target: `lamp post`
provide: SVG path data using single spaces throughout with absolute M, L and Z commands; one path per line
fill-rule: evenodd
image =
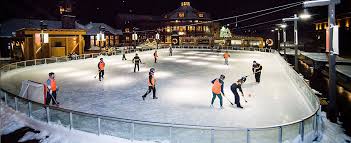
M 156 49 L 158 49 L 158 43 L 160 39 L 160 34 L 158 33 L 157 32 L 155 36 L 156 42 Z
M 306 19 L 310 17 L 310 15 L 305 14 L 302 16 L 298 17 L 297 14 L 294 14 L 293 18 L 285 18 L 281 19 L 283 20 L 283 22 L 293 21 L 294 23 L 294 46 L 295 54 L 294 54 L 295 56 L 294 61 L 295 65 L 294 67 L 297 72 L 298 70 L 298 32 L 297 21 L 300 19 Z
M 286 27 L 288 26 L 284 23 L 279 26 L 283 29 L 283 39 L 284 53 L 284 59 L 287 60 L 286 51 Z
M 280 28 L 276 28 L 275 30 L 277 31 L 277 48 L 280 55 Z
M 44 39 L 47 38 L 49 38 L 45 36 L 44 31 L 45 30 L 47 29 L 48 25 L 42 21 L 40 21 L 40 27 L 41 31 L 40 35 L 40 39 L 41 53 L 41 58 L 44 58 L 44 44 L 47 43 L 48 39 Z
M 335 5 L 340 3 L 340 0 L 314 0 L 312 1 L 305 1 L 304 3 L 304 7 L 312 7 L 323 6 L 328 5 L 328 27 L 329 35 L 326 40 L 328 45 L 325 46 L 329 47 L 329 102 L 328 107 L 327 116 L 332 122 L 336 122 L 337 121 L 337 117 L 336 96 L 336 55 L 339 54 L 338 51 L 338 45 L 334 45 L 334 38 L 333 40 L 334 30 L 332 29 L 337 28 L 335 21 Z M 336 42 L 339 40 L 337 39 L 335 41 Z
M 105 27 L 104 26 L 100 26 L 99 29 L 100 32 L 97 34 L 97 40 L 99 41 L 99 45 L 100 51 L 101 53 L 102 47 L 102 42 L 106 41 L 105 40 L 105 34 L 104 36 L 105 31 Z
M 134 51 L 136 48 L 136 41 L 138 40 L 138 36 L 136 32 L 135 31 L 132 35 L 132 39 L 134 44 L 133 43 L 134 47 Z

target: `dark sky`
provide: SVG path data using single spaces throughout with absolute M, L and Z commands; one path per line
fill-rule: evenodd
M 96 22 L 103 22 L 113 26 L 115 26 L 114 19 L 115 15 L 119 13 L 128 13 L 152 15 L 158 16 L 171 11 L 180 6 L 180 0 L 71 0 L 73 4 L 73 14 L 76 15 L 78 20 L 83 23 L 91 21 Z M 269 8 L 276 6 L 297 2 L 301 0 L 190 0 L 192 6 L 198 10 L 210 13 L 213 19 L 226 17 Z M 57 5 L 61 0 L 1 0 L 0 11 L 1 15 L 0 20 L 1 21 L 11 18 L 24 18 L 59 19 Z M 300 6 L 262 17 L 247 21 L 239 24 L 241 26 L 245 26 L 257 23 L 291 16 L 295 13 L 299 13 L 303 9 L 301 5 Z M 337 6 L 337 13 L 351 12 L 351 0 L 342 0 L 341 4 Z M 327 7 L 311 9 L 312 13 L 318 12 L 321 13 L 314 17 L 313 21 L 325 18 L 327 13 Z M 272 24 L 266 24 L 258 28 L 265 29 L 271 29 Z M 221 21 L 222 24 L 233 22 L 233 20 Z M 241 17 L 243 19 L 249 17 Z

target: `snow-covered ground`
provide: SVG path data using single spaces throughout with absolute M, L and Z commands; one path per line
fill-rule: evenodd
M 140 53 L 141 60 L 147 64 L 141 66 L 140 72 L 133 73 L 133 65 L 131 60 L 134 54 L 127 54 L 128 61 L 122 61 L 120 56 L 105 57 L 106 64 L 105 79 L 101 82 L 94 78 L 96 74 L 98 59 L 90 59 L 43 65 L 15 70 L 2 75 L 1 80 L 3 87 L 15 93 L 19 93 L 21 80 L 31 80 L 39 82 L 45 82 L 48 72 L 55 72 L 57 81 L 60 88 L 58 100 L 61 104 L 60 107 L 90 113 L 123 118 L 157 122 L 213 126 L 252 127 L 260 127 L 277 125 L 295 121 L 312 114 L 313 110 L 303 95 L 290 80 L 283 68 L 271 53 L 236 51 L 231 53 L 230 65 L 226 66 L 221 55 L 207 51 L 193 51 L 176 49 L 173 56 L 168 56 L 168 50 L 159 50 L 160 58 L 158 64 L 153 63 L 152 51 Z M 251 97 L 247 97 L 248 103 L 241 101 L 244 109 L 233 108 L 224 97 L 224 110 L 219 109 L 219 100 L 215 100 L 215 110 L 209 107 L 212 96 L 211 91 L 211 80 L 218 78 L 220 74 L 226 75 L 224 92 L 233 103 L 233 95 L 230 90 L 230 85 L 242 76 L 250 75 L 247 81 L 243 86 L 243 90 L 247 95 L 251 94 Z M 151 93 L 144 102 L 141 97 L 147 90 L 147 73 L 150 67 L 156 67 L 157 92 L 158 100 L 153 100 Z M 263 71 L 260 85 L 256 84 L 252 75 L 251 66 L 254 59 L 263 65 Z

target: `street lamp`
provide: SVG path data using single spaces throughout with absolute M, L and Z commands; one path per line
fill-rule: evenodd
M 298 17 L 297 14 L 293 14 L 295 15 L 291 18 L 285 18 L 281 19 L 283 20 L 283 22 L 293 21 L 294 23 L 294 43 L 295 54 L 294 54 L 295 56 L 294 61 L 295 65 L 294 67 L 297 72 L 298 70 L 298 32 L 297 21 L 300 19 L 306 19 L 312 16 L 309 16 L 311 15 L 305 14 L 301 17 Z
M 47 24 L 42 21 L 40 21 L 40 30 L 41 28 L 40 38 L 41 54 L 41 58 L 44 58 L 44 47 L 43 47 L 45 43 L 48 43 L 48 33 L 44 33 L 44 30 L 47 30 L 48 26 Z
M 157 32 L 155 36 L 157 47 L 156 45 L 156 49 L 158 49 L 158 43 L 160 39 L 160 34 L 158 33 Z
M 283 30 L 283 38 L 284 52 L 284 59 L 287 60 L 286 51 L 286 32 L 287 24 L 285 23 L 281 24 L 280 25 L 280 26 Z
M 338 37 L 333 37 L 333 36 L 338 34 L 334 33 L 334 27 L 335 29 L 339 28 L 336 26 L 335 19 L 335 5 L 340 3 L 340 0 L 314 0 L 312 1 L 306 1 L 303 3 L 305 7 L 309 7 L 324 6 L 328 5 L 328 27 L 329 35 L 325 41 L 329 41 L 326 46 L 329 47 L 329 102 L 328 107 L 327 116 L 332 122 L 336 122 L 337 120 L 336 97 L 336 55 L 339 54 L 338 51 L 338 44 L 337 46 Z
M 102 42 L 106 41 L 105 40 L 105 34 L 104 36 L 105 28 L 104 26 L 103 26 L 99 26 L 99 33 L 97 35 L 97 39 L 99 43 L 100 53 L 102 49 Z
M 280 28 L 279 27 L 274 29 L 276 30 L 274 31 L 277 31 L 277 49 L 280 55 Z
M 138 36 L 136 32 L 135 31 L 132 35 L 132 39 L 134 43 L 134 51 L 136 48 L 136 41 L 138 40 Z

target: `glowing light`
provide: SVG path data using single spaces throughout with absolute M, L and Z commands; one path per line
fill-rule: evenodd
M 286 28 L 287 26 L 287 24 L 283 23 L 285 24 L 281 24 L 280 27 L 282 28 Z
M 304 13 L 300 15 L 299 18 L 303 19 L 307 19 L 311 18 L 311 15 L 307 13 Z

